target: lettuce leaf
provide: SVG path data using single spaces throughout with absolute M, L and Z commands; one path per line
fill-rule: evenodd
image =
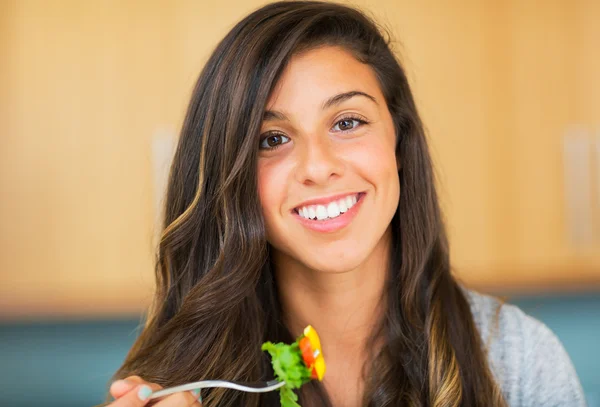
M 311 380 L 311 373 L 302 360 L 301 352 L 299 348 L 298 341 L 290 345 L 279 343 L 266 342 L 262 345 L 261 350 L 269 352 L 274 372 L 277 379 L 286 383 L 280 390 L 280 397 L 281 407 L 302 407 L 297 403 L 298 397 L 294 390 L 300 387 Z

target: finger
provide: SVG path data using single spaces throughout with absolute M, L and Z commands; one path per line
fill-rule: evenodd
M 150 386 L 154 390 L 163 388 L 160 385 L 153 383 L 147 381 L 137 375 L 133 375 L 125 378 L 124 380 L 137 384 L 146 384 Z
M 173 394 L 166 397 L 156 404 L 155 407 L 186 407 L 194 405 L 194 403 L 198 402 L 199 393 L 197 392 L 193 393 L 192 391 L 186 391 Z
M 122 380 L 118 380 L 112 383 L 110 387 L 110 394 L 116 399 L 121 397 L 128 392 L 133 388 L 138 385 L 144 384 L 149 385 L 153 392 L 162 389 L 160 385 L 153 383 L 147 382 L 138 376 L 130 376 Z
M 140 377 L 141 376 L 135 375 L 131 375 L 125 378 L 125 380 L 126 380 L 140 384 L 145 383 L 145 380 Z
M 112 403 L 106 407 L 140 407 L 146 405 L 149 400 L 150 395 L 152 394 L 152 390 L 149 385 L 144 384 L 142 385 L 138 385 L 121 397 L 116 400 Z
M 110 387 L 110 393 L 115 399 L 121 397 L 128 392 L 134 387 L 135 387 L 137 383 L 131 382 L 128 380 L 117 380 L 112 383 Z

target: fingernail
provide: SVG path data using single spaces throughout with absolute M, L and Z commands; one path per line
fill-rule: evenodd
M 192 394 L 195 396 L 193 397 L 197 397 L 197 399 L 202 405 L 202 400 L 201 389 L 196 389 L 192 391 Z
M 148 399 L 152 393 L 152 391 L 150 387 L 146 385 L 143 385 L 138 391 L 138 398 L 142 401 L 144 401 Z

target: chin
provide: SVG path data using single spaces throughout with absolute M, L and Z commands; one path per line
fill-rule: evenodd
M 316 256 L 312 256 L 306 259 L 303 262 L 307 267 L 318 272 L 335 274 L 344 273 L 355 269 L 365 262 L 367 257 L 367 253 L 350 253 L 346 250 L 345 252 L 340 254 L 328 253 L 320 253 Z

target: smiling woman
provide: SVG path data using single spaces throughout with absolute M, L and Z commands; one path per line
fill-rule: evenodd
M 319 332 L 322 355 L 328 366 L 322 382 L 306 383 L 298 393 L 303 406 L 495 406 L 518 405 L 584 405 L 581 389 L 569 359 L 557 338 L 543 325 L 514 308 L 460 286 L 452 276 L 446 236 L 438 202 L 426 138 L 405 73 L 378 26 L 358 10 L 333 3 L 288 1 L 269 4 L 242 19 L 220 42 L 202 72 L 193 93 L 170 173 L 163 232 L 156 264 L 157 291 L 145 327 L 114 378 L 130 377 L 131 384 L 119 381 L 111 389 L 115 407 L 134 405 L 133 384 L 146 383 L 155 388 L 208 379 L 254 381 L 274 378 L 268 356 L 260 351 L 263 341 L 290 343 L 309 324 Z M 206 406 L 276 406 L 277 395 L 259 395 L 216 389 L 202 395 Z M 198 405 L 190 394 L 160 401 L 157 407 Z

